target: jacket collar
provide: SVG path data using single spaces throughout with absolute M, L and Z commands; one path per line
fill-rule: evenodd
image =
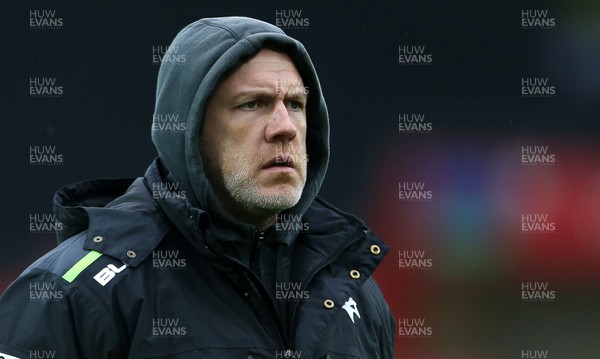
M 142 178 L 112 180 L 92 180 L 64 187 L 57 191 L 54 197 L 54 212 L 57 218 L 63 225 L 63 231 L 58 236 L 59 243 L 75 234 L 87 230 L 84 248 L 90 250 L 94 250 L 113 257 L 130 266 L 135 267 L 151 254 L 153 250 L 168 232 L 170 227 L 167 219 L 153 200 L 151 192 L 146 187 Z
M 356 216 L 343 212 L 325 201 L 318 196 L 307 212 L 304 218 L 310 228 L 309 234 L 301 236 L 294 255 L 294 281 L 305 282 L 309 280 L 313 271 L 319 268 L 335 262 L 339 265 L 348 267 L 346 271 L 356 270 L 360 272 L 363 279 L 371 275 L 389 251 L 389 247 L 367 228 L 366 224 Z M 359 283 L 363 281 L 357 280 L 352 282 Z

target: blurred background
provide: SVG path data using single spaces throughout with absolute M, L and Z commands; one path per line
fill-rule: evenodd
M 237 15 L 254 17 L 278 25 L 305 44 L 318 71 L 330 111 L 331 125 L 331 164 L 321 195 L 338 207 L 358 215 L 393 249 L 375 275 L 396 317 L 396 358 L 425 359 L 478 358 L 600 358 L 600 27 L 600 1 L 519 1 L 391 2 L 357 1 L 306 3 L 287 1 L 202 1 L 121 2 L 13 1 L 4 4 L 2 15 L 2 126 L 0 144 L 4 161 L 1 185 L 0 293 L 31 263 L 56 245 L 51 209 L 53 191 L 64 185 L 91 178 L 140 177 L 157 153 L 149 139 L 158 66 L 154 50 L 168 45 L 177 32 L 187 24 L 202 17 Z M 56 153 L 54 163 L 31 163 L 31 150 Z M 54 91 L 55 96 L 34 94 Z

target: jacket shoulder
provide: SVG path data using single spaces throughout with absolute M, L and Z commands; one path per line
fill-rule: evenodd
M 20 274 L 17 280 L 21 280 L 25 279 L 32 281 L 43 278 L 46 280 L 56 280 L 58 285 L 67 289 L 71 286 L 78 285 L 81 278 L 94 277 L 102 267 L 115 267 L 119 262 L 118 260 L 93 249 L 87 249 L 85 244 L 88 232 L 84 231 L 66 240 L 34 262 Z
M 0 298 L 0 355 L 20 358 L 29 357 L 34 350 L 43 350 L 51 355 L 64 358 L 89 357 L 109 347 L 111 351 L 122 353 L 123 348 L 117 335 L 106 335 L 111 332 L 109 299 L 111 290 L 100 293 L 101 291 L 92 292 L 87 281 L 95 279 L 102 267 L 114 263 L 114 259 L 84 248 L 86 233 L 84 232 L 68 239 L 57 247 L 40 258 L 27 268 L 6 290 Z
M 52 274 L 57 277 L 61 277 L 65 274 L 83 258 L 88 255 L 90 251 L 84 249 L 83 243 L 84 243 L 86 237 L 87 231 L 85 231 L 75 235 L 61 243 L 55 248 L 45 254 L 34 262 L 22 272 L 21 276 L 29 276 L 36 273 L 47 273 Z

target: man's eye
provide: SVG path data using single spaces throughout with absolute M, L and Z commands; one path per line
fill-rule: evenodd
M 257 108 L 258 104 L 258 102 L 256 101 L 250 101 L 252 102 L 248 102 L 240 106 L 240 108 L 247 110 L 251 110 Z
M 294 110 L 299 110 L 303 109 L 303 103 L 302 103 L 298 101 L 290 101 L 289 103 L 289 107 Z

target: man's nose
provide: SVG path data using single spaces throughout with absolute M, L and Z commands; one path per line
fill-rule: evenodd
M 289 115 L 287 107 L 283 101 L 277 101 L 272 116 L 272 118 L 267 126 L 265 135 L 268 142 L 285 142 L 290 141 L 297 135 L 297 130 L 292 121 Z

